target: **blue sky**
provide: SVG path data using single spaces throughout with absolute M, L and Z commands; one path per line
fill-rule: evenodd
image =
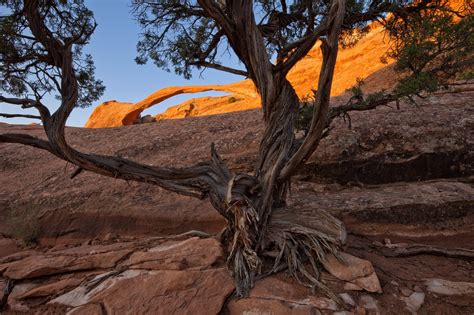
M 86 47 L 85 51 L 92 54 L 96 68 L 96 77 L 104 81 L 107 89 L 101 99 L 85 109 L 76 108 L 71 115 L 67 123 L 70 126 L 83 126 L 96 106 L 106 100 L 115 100 L 127 102 L 135 102 L 140 100 L 158 89 L 169 86 L 190 85 L 224 84 L 234 82 L 242 79 L 242 77 L 214 70 L 206 70 L 201 77 L 197 71 L 191 80 L 187 80 L 177 75 L 161 70 L 152 63 L 145 65 L 137 65 L 134 60 L 136 53 L 136 44 L 138 40 L 140 29 L 130 13 L 130 0 L 85 0 L 86 4 L 94 13 L 98 26 L 93 36 L 90 44 Z M 146 111 L 145 114 L 156 114 L 171 106 L 193 97 L 211 95 L 222 95 L 222 93 L 207 92 L 203 93 L 183 95 L 174 97 Z M 16 107 L 4 104 L 0 104 L 0 112 L 9 113 L 27 113 L 36 114 L 32 111 L 20 110 Z M 33 120 L 0 118 L 0 122 L 15 123 L 27 123 L 36 122 Z M 59 103 L 52 97 L 47 97 L 44 101 L 52 111 Z M 237 63 L 224 55 L 225 59 L 232 64 Z

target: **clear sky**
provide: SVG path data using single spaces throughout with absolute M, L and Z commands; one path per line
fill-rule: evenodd
M 242 77 L 214 70 L 206 70 L 200 78 L 200 72 L 196 71 L 191 80 L 187 80 L 177 75 L 161 70 L 152 63 L 145 65 L 137 65 L 134 60 L 136 53 L 136 44 L 138 40 L 140 29 L 130 12 L 130 0 L 85 0 L 86 4 L 94 13 L 98 26 L 92 37 L 91 43 L 86 47 L 85 51 L 92 54 L 96 68 L 96 77 L 104 81 L 106 91 L 99 101 L 84 109 L 75 108 L 66 125 L 75 126 L 83 126 L 95 107 L 106 100 L 115 100 L 127 102 L 137 102 L 158 89 L 168 86 L 222 84 L 234 82 L 242 79 Z M 179 104 L 183 101 L 197 96 L 216 95 L 222 95 L 222 93 L 207 92 L 205 93 L 182 95 L 174 97 L 146 111 L 145 114 L 158 114 L 170 106 Z M 0 103 L 0 112 L 7 113 L 27 113 L 36 114 L 34 110 L 29 111 L 18 109 L 18 107 Z M 15 123 L 28 123 L 35 122 L 35 120 L 18 119 L 6 119 L 0 117 L 0 122 Z M 44 102 L 53 111 L 59 103 L 53 98 L 44 98 Z M 223 56 L 232 64 L 237 64 L 229 57 Z

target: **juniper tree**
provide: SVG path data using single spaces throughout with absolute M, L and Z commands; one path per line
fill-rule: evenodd
M 216 69 L 248 77 L 253 81 L 260 95 L 265 129 L 258 153 L 259 158 L 252 173 L 236 173 L 230 170 L 211 144 L 211 159 L 183 168 L 146 165 L 119 157 L 85 153 L 72 148 L 65 139 L 65 124 L 70 113 L 77 106 L 82 106 L 98 98 L 103 91 L 103 85 L 94 77 L 92 59 L 82 56 L 81 49 L 89 40 L 95 28 L 93 16 L 80 0 L 69 1 L 49 0 L 0 0 L 10 13 L 0 19 L 1 87 L 9 96 L 0 96 L 0 102 L 38 110 L 47 137 L 46 141 L 26 134 L 1 134 L 0 142 L 18 143 L 43 149 L 78 167 L 71 178 L 84 170 L 115 178 L 153 184 L 182 195 L 209 199 L 214 208 L 224 217 L 227 223 L 221 239 L 228 253 L 227 264 L 235 280 L 238 295 L 245 295 L 259 276 L 286 269 L 300 282 L 330 292 L 318 281 L 319 263 L 328 252 L 335 253 L 345 242 L 346 234 L 343 224 L 326 212 L 312 213 L 309 217 L 300 215 L 285 202 L 291 177 L 316 149 L 328 123 L 331 84 L 337 55 L 339 38 L 363 33 L 371 21 L 386 18 L 388 13 L 400 15 L 427 12 L 441 6 L 437 1 L 349 0 L 314 1 L 212 0 L 154 0 L 133 2 L 134 13 L 145 31 L 138 45 L 138 63 L 151 58 L 158 66 L 174 70 L 186 77 L 190 77 L 192 67 Z M 300 99 L 285 76 L 319 41 L 323 57 L 313 113 L 306 137 L 299 142 L 295 137 L 295 127 Z M 218 62 L 221 52 L 226 49 L 237 57 L 243 66 L 240 70 Z M 60 107 L 52 113 L 41 101 L 45 92 L 56 92 L 60 101 Z M 25 93 L 32 94 L 33 98 L 24 97 Z

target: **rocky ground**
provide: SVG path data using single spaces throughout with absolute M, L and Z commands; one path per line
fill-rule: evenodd
M 340 120 L 307 165 L 294 180 L 290 201 L 302 214 L 322 210 L 329 211 L 344 221 L 348 231 L 347 266 L 329 262 L 321 279 L 346 302 L 341 305 L 296 283 L 284 272 L 259 281 L 246 300 L 233 297 L 233 284 L 225 268 L 224 252 L 216 239 L 197 232 L 179 235 L 195 229 L 214 236 L 225 224 L 207 202 L 174 195 L 156 187 L 106 178 L 86 172 L 70 181 L 73 167 L 44 152 L 18 145 L 0 144 L 0 291 L 1 313 L 100 314 L 126 313 L 193 314 L 400 314 L 417 312 L 421 314 L 469 314 L 474 312 L 474 271 L 472 253 L 474 249 L 474 94 L 470 84 L 463 91 L 435 94 L 416 106 L 405 104 L 399 110 L 387 107 L 370 112 L 352 114 L 352 127 Z M 259 110 L 241 112 L 106 129 L 68 128 L 67 135 L 74 147 L 84 151 L 118 155 L 149 164 L 181 166 L 209 158 L 210 143 L 215 142 L 221 154 L 235 170 L 251 170 L 262 131 Z M 41 126 L 17 126 L 0 124 L 0 132 L 21 132 L 42 136 Z M 459 248 L 472 250 L 461 252 L 442 253 L 444 248 Z M 372 271 L 377 274 L 383 294 L 379 292 Z M 429 245 L 420 251 L 417 244 Z

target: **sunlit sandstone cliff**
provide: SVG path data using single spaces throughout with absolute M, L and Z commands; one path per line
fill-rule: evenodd
M 115 101 L 104 102 L 95 109 L 84 127 L 92 128 L 115 127 L 132 124 L 140 117 L 140 113 L 146 109 L 176 95 L 188 93 L 195 93 L 207 91 L 220 91 L 230 93 L 226 96 L 193 98 L 179 105 L 168 108 L 164 113 L 157 115 L 157 119 L 169 119 L 182 118 L 190 116 L 202 116 L 256 108 L 260 106 L 260 101 L 253 83 L 249 80 L 244 80 L 232 84 L 224 85 L 169 87 L 158 90 L 144 99 L 134 104 Z M 390 88 L 394 84 L 396 77 L 391 66 L 381 62 L 381 58 L 386 52 L 389 46 L 388 38 L 380 26 L 373 26 L 370 32 L 353 47 L 340 50 L 337 61 L 331 94 L 335 96 L 340 95 L 356 83 L 357 77 L 366 79 L 365 90 L 370 91 Z M 305 58 L 301 60 L 289 74 L 288 77 L 301 99 L 312 95 L 312 91 L 317 85 L 322 57 L 318 43 Z

